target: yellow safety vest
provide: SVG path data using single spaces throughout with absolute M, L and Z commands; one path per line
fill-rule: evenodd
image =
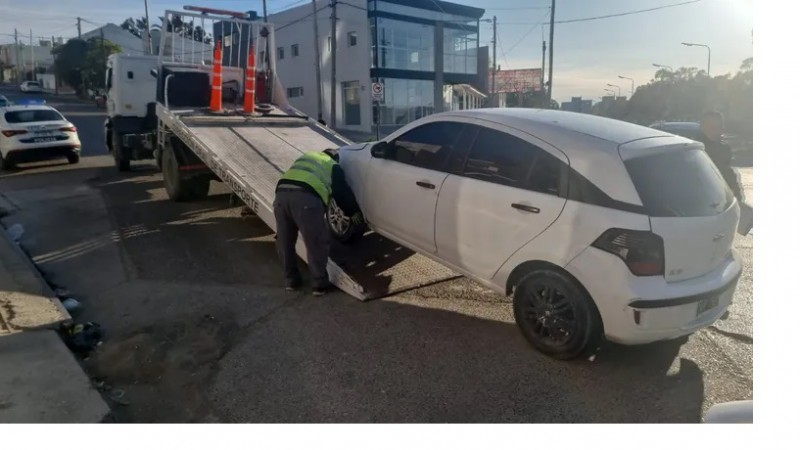
M 336 162 L 328 155 L 322 152 L 308 152 L 296 160 L 290 168 L 282 175 L 281 180 L 289 180 L 302 182 L 313 188 L 327 206 L 332 194 L 332 172 Z

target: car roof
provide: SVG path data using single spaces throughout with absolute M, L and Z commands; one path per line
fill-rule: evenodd
M 36 104 L 31 105 L 11 105 L 3 108 L 3 112 L 8 112 L 28 110 L 52 110 L 58 112 L 56 109 L 50 106 L 46 105 Z
M 619 145 L 636 140 L 657 137 L 667 137 L 672 135 L 663 131 L 613 119 L 588 114 L 565 111 L 524 108 L 486 108 L 443 113 L 442 116 L 470 117 L 503 124 L 520 130 L 535 136 L 566 152 L 569 146 L 558 145 L 574 142 L 575 138 L 581 135 L 603 140 L 613 144 L 614 149 Z

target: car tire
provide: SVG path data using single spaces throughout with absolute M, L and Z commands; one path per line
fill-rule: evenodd
M 124 148 L 122 144 L 122 135 L 119 133 L 113 132 L 112 140 L 113 140 L 112 152 L 115 162 L 117 168 L 119 172 L 125 172 L 130 171 L 130 160 L 126 157 Z
M 602 320 L 593 300 L 580 283 L 567 273 L 555 268 L 533 269 L 516 284 L 513 294 L 513 305 L 515 320 L 525 338 L 539 351 L 551 357 L 561 360 L 574 359 L 595 348 L 603 334 Z
M 349 217 L 346 216 L 332 197 L 328 203 L 326 216 L 331 234 L 333 238 L 342 243 L 350 243 L 356 241 L 366 232 L 367 228 L 365 224 L 353 224 Z
M 75 153 L 70 153 L 72 154 L 67 155 L 67 159 L 69 164 L 78 164 L 80 160 L 80 155 Z
M 16 165 L 11 161 L 1 155 L 0 156 L 0 171 L 10 171 L 15 169 Z

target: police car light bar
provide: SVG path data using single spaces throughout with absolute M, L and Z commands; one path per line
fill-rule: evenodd
M 42 99 L 23 99 L 12 102 L 15 105 L 23 106 L 32 105 L 42 105 L 46 104 L 46 100 Z

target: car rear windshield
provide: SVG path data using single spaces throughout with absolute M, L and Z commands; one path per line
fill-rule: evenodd
M 625 164 L 646 210 L 651 217 L 696 217 L 717 215 L 725 211 L 733 201 L 733 195 L 719 172 L 702 148 L 689 150 L 671 151 L 630 159 Z
M 36 110 L 26 110 L 10 111 L 5 113 L 5 120 L 9 123 L 24 123 L 33 122 L 56 121 L 64 120 L 63 116 L 55 110 L 46 110 L 38 109 Z

